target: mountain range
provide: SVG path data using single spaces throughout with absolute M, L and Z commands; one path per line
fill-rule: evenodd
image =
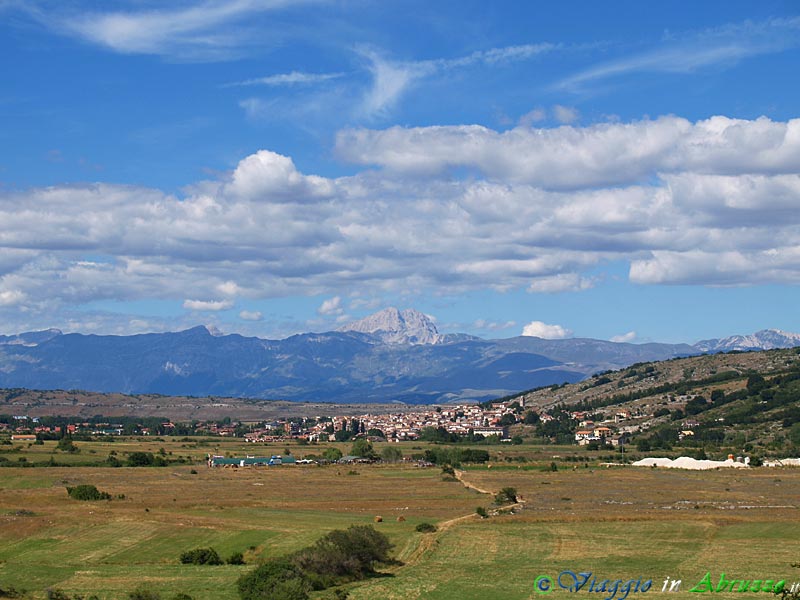
M 599 371 L 618 369 L 637 363 L 708 353 L 800 346 L 800 335 L 770 329 L 750 335 L 703 341 L 697 344 L 621 343 L 582 338 L 550 340 L 527 336 L 489 340 L 463 334 L 440 334 L 431 318 L 417 311 L 390 308 L 330 332 L 301 334 L 278 340 L 220 334 L 217 330 L 201 326 L 178 332 L 117 336 L 65 334 L 55 329 L 0 337 L 0 388 L 77 389 L 101 392 L 146 393 L 199 396 L 220 396 L 324 402 L 378 402 L 435 403 L 492 399 L 536 387 L 579 381 Z

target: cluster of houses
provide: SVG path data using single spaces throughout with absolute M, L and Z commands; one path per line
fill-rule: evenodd
M 296 423 L 281 421 L 268 423 L 245 434 L 245 440 L 252 442 L 266 442 L 293 437 L 320 442 L 332 441 L 336 439 L 336 433 L 352 426 L 353 421 L 358 422 L 360 432 L 380 431 L 383 439 L 392 442 L 410 441 L 418 439 L 425 428 L 444 429 L 448 434 L 467 435 L 497 436 L 501 439 L 508 439 L 508 423 L 517 422 L 516 407 L 511 408 L 508 403 L 496 403 L 487 408 L 476 405 L 461 405 L 432 408 L 413 412 L 377 414 L 370 413 L 348 417 L 336 416 L 326 420 L 321 420 L 304 430 Z M 276 430 L 283 433 L 276 435 Z
M 428 406 L 416 411 L 375 414 L 370 413 L 352 416 L 318 417 L 314 419 L 281 419 L 269 422 L 231 422 L 229 418 L 221 422 L 195 422 L 178 426 L 170 421 L 161 422 L 157 428 L 137 426 L 134 434 L 143 435 L 177 433 L 177 428 L 190 435 L 243 436 L 246 441 L 255 443 L 298 439 L 310 442 L 326 442 L 344 438 L 336 434 L 345 431 L 361 436 L 393 442 L 413 441 L 419 438 L 426 429 L 430 428 L 461 436 L 469 435 L 496 436 L 501 440 L 509 441 L 509 427 L 519 422 L 525 412 L 524 397 L 516 400 L 479 405 Z M 577 445 L 606 444 L 618 447 L 629 443 L 631 435 L 647 424 L 640 418 L 631 418 L 631 411 L 613 408 L 602 416 L 585 411 L 574 411 L 569 414 L 574 425 L 574 440 Z M 43 426 L 36 417 L 18 416 L 9 423 L 0 422 L 0 432 L 8 432 L 21 442 L 26 435 L 32 439 L 39 434 L 62 434 L 62 426 Z M 63 425 L 65 434 L 123 435 L 123 426 L 111 423 L 75 422 Z M 681 439 L 691 437 L 698 422 L 686 420 L 680 435 Z M 246 457 L 246 461 L 252 459 L 274 465 L 280 457 Z M 556 417 L 543 410 L 538 415 L 540 421 L 545 424 Z M 218 464 L 224 464 L 223 457 L 212 457 Z
M 594 443 L 601 445 L 608 444 L 615 447 L 623 446 L 629 443 L 631 434 L 639 429 L 639 425 L 624 425 L 631 417 L 629 410 L 620 410 L 615 412 L 611 418 L 598 423 L 594 422 L 587 412 L 578 411 L 570 413 L 571 418 L 578 422 L 578 429 L 575 433 L 575 440 L 578 445 L 588 445 Z

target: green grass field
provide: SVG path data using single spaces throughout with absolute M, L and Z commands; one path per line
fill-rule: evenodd
M 82 452 L 69 458 L 104 460 L 112 449 L 122 458 L 127 451 L 164 449 L 168 457 L 187 456 L 198 463 L 155 468 L 115 468 L 92 466 L 41 468 L 0 467 L 0 589 L 25 589 L 29 598 L 44 599 L 48 588 L 120 600 L 140 584 L 160 592 L 164 600 L 181 591 L 199 600 L 236 599 L 235 580 L 261 558 L 279 556 L 308 545 L 328 531 L 354 524 L 372 524 L 391 538 L 402 565 L 382 569 L 384 575 L 347 586 L 351 599 L 524 599 L 538 597 L 533 584 L 540 574 L 555 577 L 564 570 L 591 571 L 601 579 L 653 579 L 651 591 L 629 597 L 663 596 L 660 589 L 666 577 L 682 579 L 681 589 L 664 600 L 698 597 L 688 591 L 709 570 L 716 584 L 721 572 L 738 579 L 784 578 L 789 582 L 800 581 L 800 569 L 790 566 L 800 561 L 800 469 L 689 472 L 646 469 L 561 466 L 557 473 L 542 470 L 550 448 L 515 449 L 541 462 L 523 467 L 503 461 L 463 471 L 464 481 L 490 493 L 512 485 L 525 503 L 510 514 L 499 514 L 483 520 L 474 515 L 477 505 L 493 509 L 491 496 L 442 479 L 439 468 L 422 469 L 410 465 L 302 466 L 253 469 L 208 469 L 202 461 L 208 451 L 240 455 L 282 453 L 283 447 L 247 447 L 233 440 L 206 445 L 168 440 L 78 443 Z M 183 550 L 212 546 L 224 557 L 243 551 L 248 565 L 192 566 L 178 563 Z M 68 498 L 65 487 L 89 482 L 114 496 L 111 501 L 83 502 Z M 53 442 L 4 455 L 43 463 L 53 455 Z M 437 533 L 419 534 L 413 528 L 422 521 L 439 524 Z M 292 447 L 296 456 L 321 452 L 319 447 Z M 714 593 L 713 598 L 742 597 L 753 593 Z M 555 589 L 551 597 L 565 597 L 571 592 Z M 580 591 L 599 600 L 609 594 Z

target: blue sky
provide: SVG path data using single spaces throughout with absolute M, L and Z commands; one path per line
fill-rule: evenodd
M 681 342 L 774 328 L 800 332 L 800 83 L 800 9 L 795 2 L 417 2 L 237 0 L 226 2 L 63 2 L 0 0 L 0 333 L 55 327 L 67 331 L 122 334 L 180 329 L 204 322 L 227 332 L 272 337 L 329 329 L 387 306 L 414 307 L 434 316 L 441 330 L 497 337 L 521 335 Z

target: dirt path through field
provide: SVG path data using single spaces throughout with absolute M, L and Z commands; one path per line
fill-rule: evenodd
M 406 558 L 404 562 L 403 567 L 413 566 L 419 563 L 430 550 L 438 545 L 438 539 L 441 534 L 459 523 L 469 520 L 480 519 L 479 515 L 473 512 L 469 514 L 439 522 L 435 533 L 424 535 L 417 546 Z M 479 493 L 488 495 L 493 498 L 496 492 L 484 489 L 464 479 L 465 472 L 460 470 L 455 470 L 455 477 L 465 488 L 473 490 Z M 493 512 L 496 514 L 502 512 L 510 512 L 515 509 L 522 508 L 524 504 L 524 500 L 518 497 L 516 503 L 497 508 Z

